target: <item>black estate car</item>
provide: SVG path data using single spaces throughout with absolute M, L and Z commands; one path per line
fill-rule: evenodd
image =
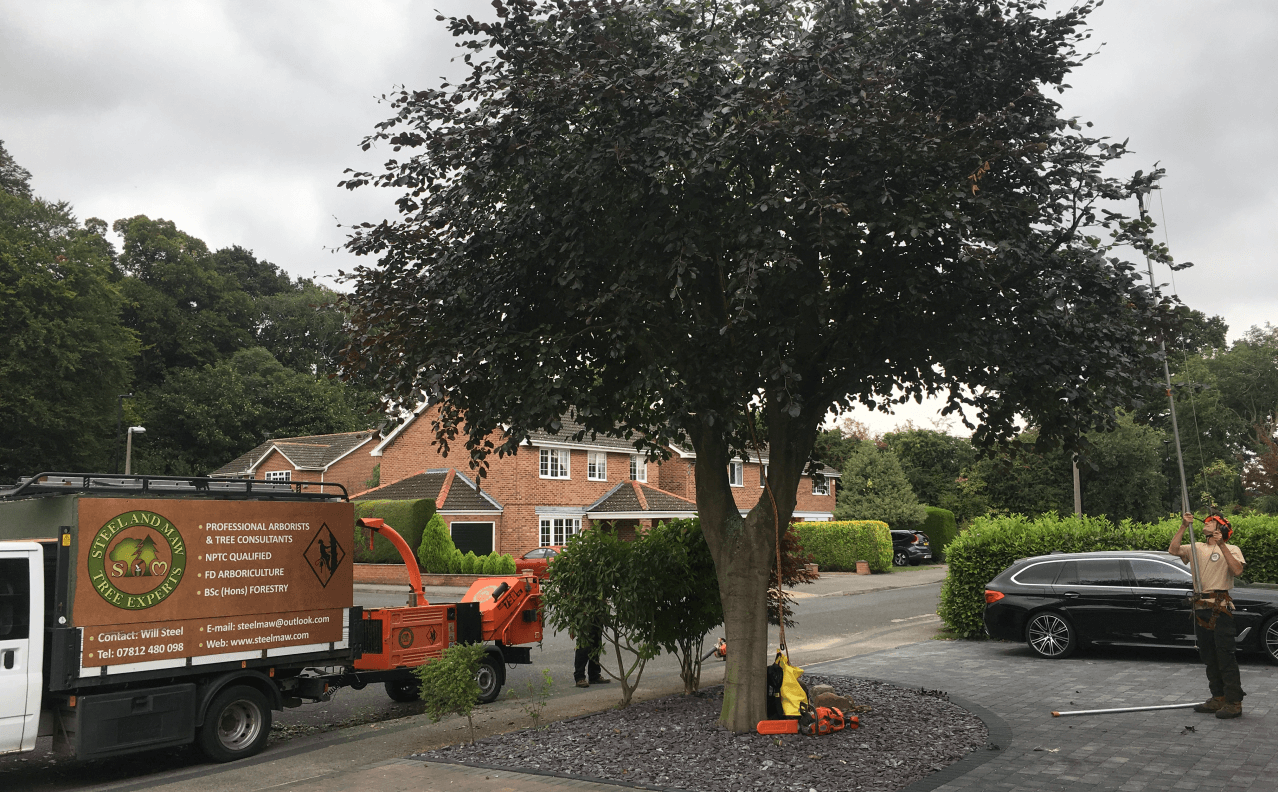
M 918 565 L 924 561 L 931 561 L 933 557 L 928 538 L 922 531 L 909 530 L 891 530 L 893 545 L 893 562 L 894 566 Z
M 1044 658 L 1065 658 L 1086 643 L 1194 647 L 1193 624 L 1189 602 L 1192 584 L 1188 565 L 1167 553 L 1140 551 L 1108 551 L 1040 556 L 1016 561 L 986 586 L 983 618 L 987 634 L 996 639 L 1026 641 L 1032 651 Z M 1269 661 L 1278 664 L 1278 587 L 1254 585 L 1236 578 L 1232 597 L 1236 607 L 1237 643 L 1240 651 L 1262 651 Z

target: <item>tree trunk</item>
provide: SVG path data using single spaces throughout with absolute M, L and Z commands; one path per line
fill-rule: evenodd
M 816 437 L 816 422 L 806 420 L 802 422 L 774 415 L 769 411 L 769 482 L 776 501 L 775 515 L 766 487 L 746 517 L 741 517 L 728 480 L 727 467 L 730 459 L 726 441 L 715 427 L 701 426 L 692 438 L 696 453 L 696 499 L 701 525 L 715 563 L 723 607 L 725 634 L 729 649 L 726 662 L 724 701 L 719 723 L 737 734 L 754 731 L 758 722 L 766 718 L 766 666 L 771 660 L 768 643 L 767 594 L 769 576 L 776 552 L 777 525 L 788 525 L 794 509 L 798 483 Z

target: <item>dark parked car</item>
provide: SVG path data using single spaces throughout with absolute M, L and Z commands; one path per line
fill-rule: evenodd
M 894 566 L 918 565 L 924 561 L 931 561 L 933 557 L 928 538 L 923 532 L 911 530 L 892 530 L 893 550 L 893 562 Z
M 1117 644 L 1193 648 L 1193 624 L 1189 602 L 1192 586 L 1189 568 L 1180 559 L 1162 552 L 1110 551 L 1040 556 L 1016 561 L 986 586 L 984 618 L 986 633 L 996 639 L 1026 641 L 1032 651 L 1044 658 L 1065 658 L 1085 644 Z M 1232 595 L 1236 608 L 1237 643 L 1240 650 L 1261 652 L 1278 665 L 1278 586 L 1250 584 L 1236 578 Z

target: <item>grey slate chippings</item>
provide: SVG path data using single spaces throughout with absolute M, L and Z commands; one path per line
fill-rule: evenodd
M 828 684 L 873 711 L 862 714 L 863 728 L 817 737 L 787 735 L 779 738 L 755 734 L 733 735 L 716 724 L 722 704 L 722 688 L 713 688 L 696 697 L 673 696 L 554 724 L 541 733 L 527 730 L 416 755 L 417 759 L 549 772 L 569 777 L 598 779 L 646 788 L 731 792 L 755 789 L 833 792 L 839 790 L 898 790 L 984 748 L 987 740 L 985 724 L 966 710 L 948 701 L 944 693 L 903 688 L 875 681 L 806 675 L 804 682 Z

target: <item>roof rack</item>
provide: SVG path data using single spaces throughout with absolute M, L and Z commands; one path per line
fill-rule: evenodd
M 16 485 L 0 488 L 0 500 L 84 493 L 111 495 L 187 496 L 250 500 L 348 500 L 347 489 L 340 483 L 311 481 L 269 482 L 251 479 L 218 479 L 198 477 L 104 474 L 98 473 L 43 472 L 29 477 L 20 478 Z

